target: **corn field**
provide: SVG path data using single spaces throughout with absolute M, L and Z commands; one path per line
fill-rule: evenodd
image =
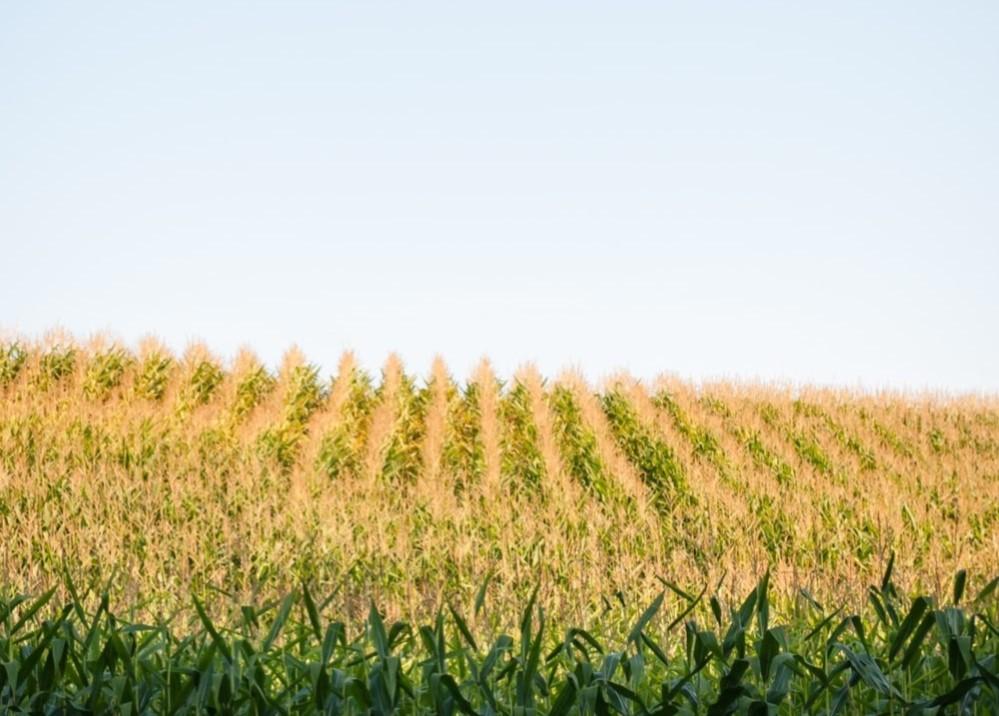
M 443 598 L 468 599 L 489 575 L 500 615 L 516 614 L 535 585 L 552 615 L 580 620 L 599 612 L 616 593 L 638 603 L 660 590 L 664 579 L 689 589 L 715 583 L 735 594 L 750 589 L 768 568 L 775 594 L 791 594 L 800 589 L 833 600 L 857 598 L 894 552 L 897 573 L 909 587 L 940 596 L 959 568 L 988 580 L 999 568 L 999 401 L 982 398 L 941 398 L 720 384 L 697 386 L 667 378 L 650 385 L 619 375 L 595 388 L 573 373 L 546 380 L 529 366 L 502 382 L 484 361 L 465 384 L 456 381 L 441 361 L 421 380 L 391 356 L 378 377 L 366 374 L 348 352 L 331 378 L 293 349 L 272 374 L 248 351 L 225 364 L 200 345 L 177 357 L 152 340 L 133 351 L 99 339 L 83 345 L 61 335 L 34 343 L 12 341 L 0 345 L 0 578 L 9 591 L 40 593 L 68 577 L 95 590 L 107 581 L 114 602 L 164 610 L 219 589 L 242 599 L 283 596 L 304 582 L 335 593 L 342 615 L 363 618 L 371 598 L 397 616 L 418 620 L 436 612 Z
M 726 605 L 719 596 L 691 595 L 677 588 L 659 595 L 634 621 L 611 636 L 578 628 L 554 631 L 531 594 L 514 635 L 482 628 L 487 582 L 481 586 L 469 621 L 452 606 L 421 626 L 386 619 L 374 606 L 357 627 L 324 617 L 329 598 L 318 603 L 307 588 L 261 607 L 244 605 L 230 626 L 215 625 L 200 600 L 192 603 L 200 625 L 179 637 L 167 619 L 151 624 L 121 622 L 109 613 L 106 593 L 91 614 L 69 581 L 70 603 L 40 621 L 54 590 L 36 599 L 0 600 L 0 704 L 6 713 L 469 714 L 579 714 L 716 715 L 735 714 L 993 714 L 999 711 L 999 634 L 991 619 L 979 610 L 996 590 L 997 580 L 986 586 L 968 607 L 962 607 L 968 575 L 957 573 L 947 605 L 922 595 L 906 604 L 892 583 L 892 562 L 878 585 L 869 587 L 869 607 L 863 615 L 827 609 L 803 592 L 791 624 L 778 624 L 771 613 L 767 575 L 744 599 Z
M 0 342 L 0 703 L 6 710 L 224 713 L 419 713 L 853 713 L 987 713 L 996 706 L 996 575 L 999 571 L 999 402 L 993 398 L 922 396 L 719 383 L 696 385 L 667 377 L 648 384 L 620 374 L 595 387 L 573 372 L 547 380 L 529 365 L 504 382 L 484 360 L 465 383 L 457 381 L 439 359 L 425 378 L 413 375 L 392 355 L 378 376 L 368 375 L 347 352 L 331 377 L 293 348 L 272 373 L 248 350 L 226 363 L 199 344 L 176 356 L 152 339 L 132 350 L 98 337 L 85 344 L 55 333 L 40 341 Z M 966 591 L 977 596 L 971 606 L 958 606 Z

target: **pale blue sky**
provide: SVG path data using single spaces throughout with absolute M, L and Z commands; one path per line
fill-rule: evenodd
M 532 359 L 548 374 L 574 364 L 594 378 L 620 367 L 646 377 L 665 370 L 696 378 L 723 376 L 951 390 L 999 390 L 999 2 L 676 3 L 664 2 L 366 2 L 344 3 L 2 3 L 0 11 L 0 326 L 37 335 L 58 323 L 81 335 L 106 329 L 131 342 L 152 331 L 177 348 L 198 337 L 226 356 L 246 342 L 272 363 L 293 341 L 330 372 L 346 347 L 376 369 L 392 349 L 421 373 L 438 351 L 460 377 L 485 353 L 503 374 Z

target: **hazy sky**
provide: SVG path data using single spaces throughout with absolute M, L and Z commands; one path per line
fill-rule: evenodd
M 293 342 L 330 372 L 346 347 L 375 369 L 393 349 L 421 373 L 438 351 L 461 377 L 486 353 L 504 374 L 532 359 L 548 374 L 574 364 L 594 378 L 620 367 L 646 377 L 665 370 L 693 377 L 737 376 L 897 387 L 999 390 L 999 3 L 993 2 L 398 2 L 85 3 L 11 2 L 0 4 L 0 326 L 35 336 L 58 324 L 82 335 L 106 329 L 130 342 L 151 331 L 178 349 L 200 337 L 225 357 L 247 342 L 271 363 Z

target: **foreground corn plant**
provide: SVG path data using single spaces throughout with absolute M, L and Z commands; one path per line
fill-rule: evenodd
M 717 596 L 691 595 L 678 588 L 660 595 L 626 632 L 596 635 L 583 629 L 553 630 L 532 595 L 523 612 L 518 633 L 482 638 L 453 607 L 428 624 L 387 623 L 375 607 L 354 634 L 344 622 L 328 622 L 308 589 L 259 608 L 243 606 L 239 623 L 227 628 L 213 623 L 201 601 L 193 600 L 198 627 L 182 634 L 167 624 L 124 624 L 109 613 L 106 595 L 94 613 L 87 613 L 78 597 L 51 615 L 51 591 L 34 600 L 18 597 L 0 602 L 0 707 L 7 713 L 112 713 L 547 714 L 776 714 L 780 713 L 995 714 L 999 708 L 999 632 L 994 625 L 996 579 L 963 608 L 966 574 L 958 573 L 949 605 L 938 605 L 927 596 L 903 601 L 892 582 L 890 565 L 880 584 L 869 588 L 869 608 L 863 616 L 825 610 L 806 594 L 802 599 L 810 608 L 788 624 L 773 623 L 766 576 L 742 602 L 725 609 Z M 667 594 L 679 613 L 668 622 L 661 614 Z M 483 609 L 485 585 L 475 599 L 475 616 Z

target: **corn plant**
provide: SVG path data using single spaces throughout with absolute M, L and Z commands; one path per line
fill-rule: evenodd
M 914 456 L 914 450 L 890 428 L 878 420 L 873 420 L 872 425 L 875 432 L 884 444 L 891 448 L 898 455 L 907 459 L 912 459 Z
M 348 395 L 341 412 L 340 420 L 329 433 L 322 436 L 321 443 L 316 461 L 316 468 L 331 478 L 357 473 L 360 463 L 360 454 L 375 397 L 370 376 L 362 371 L 354 369 L 350 375 Z
M 92 358 L 86 368 L 83 386 L 83 392 L 89 399 L 101 401 L 107 399 L 113 389 L 119 386 L 126 371 L 132 363 L 132 356 L 122 348 L 114 348 L 98 353 Z
M 195 621 L 161 620 L 148 624 L 126 622 L 111 614 L 106 593 L 92 612 L 70 583 L 70 600 L 59 610 L 49 607 L 55 589 L 33 599 L 20 595 L 0 600 L 0 705 L 6 712 L 168 713 L 493 714 L 645 714 L 664 715 L 787 714 L 993 714 L 999 707 L 999 632 L 994 625 L 996 579 L 984 587 L 970 604 L 966 599 L 967 574 L 959 571 L 945 603 L 924 595 L 905 600 L 893 583 L 891 561 L 880 583 L 869 586 L 867 607 L 861 614 L 826 608 L 804 592 L 789 622 L 780 621 L 771 601 L 768 575 L 744 597 L 728 605 L 718 594 L 692 594 L 675 587 L 657 597 L 625 627 L 599 631 L 552 625 L 532 594 L 513 633 L 483 633 L 452 606 L 422 626 L 388 619 L 373 605 L 359 628 L 325 616 L 328 600 L 316 600 L 307 587 L 278 601 L 241 607 L 233 621 L 213 619 L 206 604 L 195 598 L 188 613 Z M 480 590 L 473 616 L 482 616 L 484 590 Z
M 424 433 L 426 412 L 430 394 L 429 387 L 417 389 L 411 376 L 402 374 L 398 394 L 398 413 L 393 433 L 386 451 L 382 473 L 388 481 L 412 485 L 421 469 L 422 456 L 420 448 Z
M 274 389 L 277 383 L 276 379 L 269 373 L 265 367 L 258 365 L 250 370 L 237 384 L 232 410 L 234 417 L 238 420 L 243 419 L 259 406 Z
M 501 470 L 514 489 L 539 490 L 545 473 L 545 463 L 539 446 L 538 431 L 534 419 L 529 392 L 526 386 L 519 381 L 515 381 L 513 386 L 499 401 L 499 412 L 503 428 L 501 436 L 502 464 Z
M 552 389 L 550 399 L 553 410 L 555 431 L 570 474 L 599 500 L 604 502 L 610 499 L 613 488 L 607 477 L 606 468 L 601 458 L 598 444 L 594 434 L 584 423 L 581 411 L 570 389 L 561 385 L 557 385 Z
M 185 412 L 208 403 L 224 380 L 225 374 L 220 366 L 209 360 L 201 360 L 196 365 L 183 391 L 178 408 L 181 413 Z
M 793 522 L 783 509 L 779 500 L 767 494 L 752 493 L 747 496 L 750 509 L 756 519 L 756 527 L 762 543 L 767 553 L 772 561 L 777 561 L 784 557 L 792 555 L 796 547 L 795 532 Z
M 635 465 L 652 491 L 656 502 L 660 509 L 667 512 L 693 506 L 696 500 L 687 483 L 684 473 L 671 448 L 641 424 L 634 410 L 620 392 L 611 390 L 602 397 L 603 408 L 622 450 Z
M 174 361 L 170 356 L 157 352 L 153 352 L 144 359 L 138 371 L 135 381 L 135 391 L 138 396 L 146 400 L 159 401 L 164 397 L 170 378 L 170 373 L 174 366 Z
M 41 356 L 37 375 L 35 377 L 35 385 L 43 391 L 59 383 L 72 374 L 75 369 L 78 351 L 75 347 L 58 345 L 52 348 Z
M 307 423 L 312 414 L 324 403 L 328 396 L 328 390 L 321 384 L 318 367 L 310 365 L 301 365 L 293 368 L 290 372 L 284 398 L 283 415 L 278 423 L 267 428 L 258 438 L 259 450 L 264 457 L 275 461 L 281 470 L 289 471 L 297 460 L 301 443 L 307 433 Z
M 836 420 L 826 411 L 817 405 L 800 400 L 794 400 L 793 407 L 795 413 L 815 418 L 821 421 L 825 428 L 846 451 L 853 454 L 858 460 L 863 471 L 871 471 L 877 469 L 877 462 L 873 452 L 861 442 L 857 436 L 849 433 L 845 426 Z
M 485 454 L 480 432 L 480 413 L 477 384 L 471 383 L 466 386 L 460 399 L 452 401 L 449 412 L 448 429 L 444 447 L 444 460 L 446 467 L 456 475 L 456 489 L 461 490 L 470 483 L 480 480 L 485 470 Z
M 775 407 L 769 403 L 764 403 L 760 408 L 760 414 L 765 423 L 781 434 L 794 448 L 800 459 L 809 464 L 821 475 L 830 475 L 834 472 L 829 458 L 818 444 L 812 437 L 796 431 L 783 424 Z
M 703 426 L 695 424 L 674 398 L 666 391 L 662 391 L 653 397 L 653 404 L 667 412 L 677 430 L 690 444 L 696 457 L 706 460 L 716 468 L 720 477 L 731 487 L 738 489 L 742 488 L 733 476 L 727 458 L 716 437 L 710 430 Z
M 784 461 L 764 444 L 760 435 L 757 431 L 751 431 L 745 428 L 738 428 L 737 433 L 754 462 L 759 466 L 769 471 L 776 480 L 778 484 L 785 487 L 793 483 L 795 475 L 793 468 Z
M 7 344 L 0 344 L 0 389 L 13 382 L 20 373 L 27 360 L 28 353 L 24 346 L 15 341 Z

